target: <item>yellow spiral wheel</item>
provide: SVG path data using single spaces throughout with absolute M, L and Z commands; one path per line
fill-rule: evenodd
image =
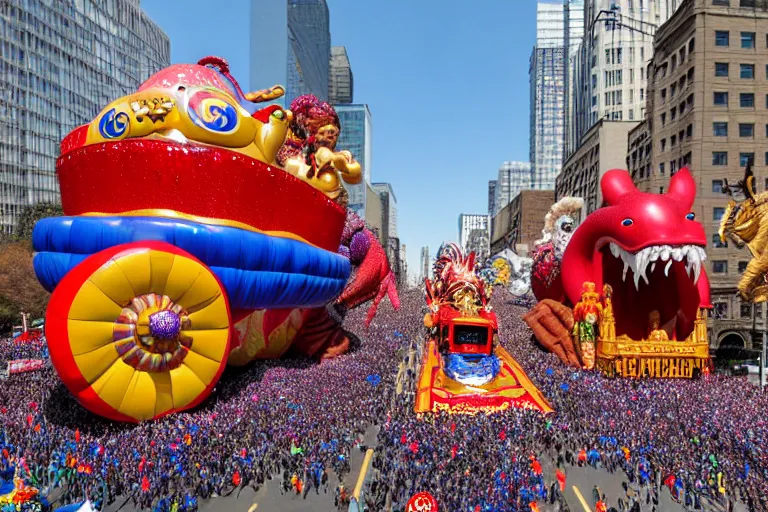
M 229 353 L 231 322 L 228 300 L 220 282 L 205 265 L 184 251 L 163 242 L 139 242 L 114 247 L 90 256 L 66 275 L 52 295 L 47 314 L 46 327 L 52 361 L 64 383 L 83 405 L 93 412 L 111 419 L 134 422 L 151 419 L 196 406 L 209 395 L 222 373 Z

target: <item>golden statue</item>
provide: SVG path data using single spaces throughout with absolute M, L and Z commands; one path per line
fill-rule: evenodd
M 666 331 L 660 327 L 660 315 L 659 311 L 655 310 L 650 313 L 649 320 L 650 328 L 650 332 L 648 336 L 648 341 L 669 341 L 668 335 Z
M 743 301 L 758 303 L 768 300 L 768 285 L 766 278 L 768 271 L 768 218 L 764 218 L 768 212 L 768 191 L 757 194 L 755 188 L 755 179 L 750 164 L 746 168 L 744 180 L 731 188 L 725 179 L 723 190 L 731 197 L 721 221 L 719 228 L 719 237 L 724 244 L 729 237 L 739 248 L 746 245 L 752 256 L 737 286 L 739 293 Z M 733 191 L 742 191 L 746 199 L 737 203 L 733 197 Z

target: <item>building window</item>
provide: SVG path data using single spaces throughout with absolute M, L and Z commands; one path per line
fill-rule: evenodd
M 728 152 L 712 152 L 712 165 L 722 166 L 727 165 L 727 158 Z
M 715 5 L 730 6 L 730 0 L 712 0 L 712 4 Z
M 723 242 L 720 238 L 719 234 L 717 233 L 716 233 L 712 235 L 712 244 L 714 248 L 727 248 L 727 242 Z
M 728 104 L 728 92 L 714 92 L 714 105 L 725 106 L 729 105 Z
M 729 73 L 729 64 L 727 63 L 715 63 L 715 76 L 718 77 L 728 77 Z
M 687 127 L 686 132 L 686 137 L 692 137 L 693 133 L 693 124 L 689 124 Z
M 741 274 L 745 272 L 747 268 L 748 262 L 746 261 L 739 261 L 738 264 L 738 273 Z M 747 306 L 752 306 L 749 304 L 747 304 Z
M 744 138 L 754 138 L 754 124 L 746 123 L 739 123 L 739 137 Z
M 728 122 L 713 122 L 713 135 L 717 137 L 727 137 L 728 133 Z
M 752 304 L 750 303 L 741 303 L 740 306 L 740 316 L 743 318 L 749 318 L 751 317 L 752 309 Z
M 755 48 L 755 32 L 741 32 L 741 47 L 744 49 L 751 49 Z
M 712 263 L 713 273 L 725 274 L 728 270 L 728 264 L 727 260 L 714 260 Z
M 768 152 L 766 152 L 765 155 L 765 164 L 768 165 Z
M 717 194 L 723 193 L 723 181 L 718 179 L 719 180 L 712 180 L 712 192 L 715 193 L 719 193 Z
M 754 165 L 754 153 L 748 152 L 750 153 L 740 153 L 740 166 L 742 167 L 746 167 L 750 162 Z
M 740 93 L 740 107 L 745 108 L 754 108 L 754 93 Z
M 729 45 L 729 31 L 715 31 L 715 46 L 728 47 Z
M 665 165 L 662 161 L 662 163 L 659 163 L 659 173 L 660 175 L 664 175 L 665 173 Z
M 695 38 L 692 38 L 689 42 L 688 47 L 688 51 L 689 55 L 694 52 L 695 46 Z
M 754 68 L 755 68 L 754 64 L 740 64 L 740 79 L 754 79 Z
M 663 152 L 666 150 L 666 139 L 661 139 L 660 144 L 660 151 Z
M 717 207 L 713 208 L 713 220 L 719 222 L 722 218 L 725 212 L 725 208 L 721 207 Z
M 740 7 L 755 7 L 756 3 L 755 0 L 740 0 Z

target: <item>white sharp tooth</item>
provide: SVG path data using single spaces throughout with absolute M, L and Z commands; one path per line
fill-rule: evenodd
M 622 281 L 625 282 L 627 273 L 629 267 L 627 262 L 625 261 L 623 261 L 624 265 L 623 270 Z
M 650 248 L 647 248 L 640 251 L 636 254 L 636 262 L 638 278 L 642 278 L 648 285 L 649 283 L 646 273 L 647 266 L 650 252 Z
M 700 261 L 704 262 L 705 261 L 707 260 L 707 255 L 705 249 L 701 247 L 697 247 L 697 249 L 699 253 Z
M 617 258 L 620 257 L 620 248 L 614 243 L 609 243 L 610 252 L 611 252 L 613 256 Z
M 683 257 L 683 253 L 679 247 L 676 247 L 672 249 L 672 256 L 675 261 L 682 261 Z
M 656 264 L 655 260 L 653 263 L 652 261 L 651 267 L 651 271 L 650 269 L 651 275 L 655 269 Z
M 634 276 L 634 283 L 637 291 L 638 290 L 639 292 L 639 285 L 640 275 L 636 272 L 635 271 L 633 278 Z
M 660 247 L 656 246 L 654 246 L 650 248 L 650 255 L 649 259 L 652 263 L 658 260 L 660 252 Z
M 660 259 L 666 261 L 670 259 L 670 247 L 668 246 L 664 246 L 661 248 L 660 255 Z
M 701 270 L 701 263 L 702 262 L 698 261 L 694 263 L 694 269 L 693 284 L 697 284 L 698 281 L 700 276 Z
M 667 264 L 664 270 L 664 274 L 668 277 L 668 272 L 673 262 L 671 261 L 673 260 L 669 260 L 668 259 Z

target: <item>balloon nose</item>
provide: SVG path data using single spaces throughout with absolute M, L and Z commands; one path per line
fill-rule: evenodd
M 286 111 L 285 109 L 286 118 L 289 123 L 293 121 L 294 115 L 292 111 L 287 109 Z

